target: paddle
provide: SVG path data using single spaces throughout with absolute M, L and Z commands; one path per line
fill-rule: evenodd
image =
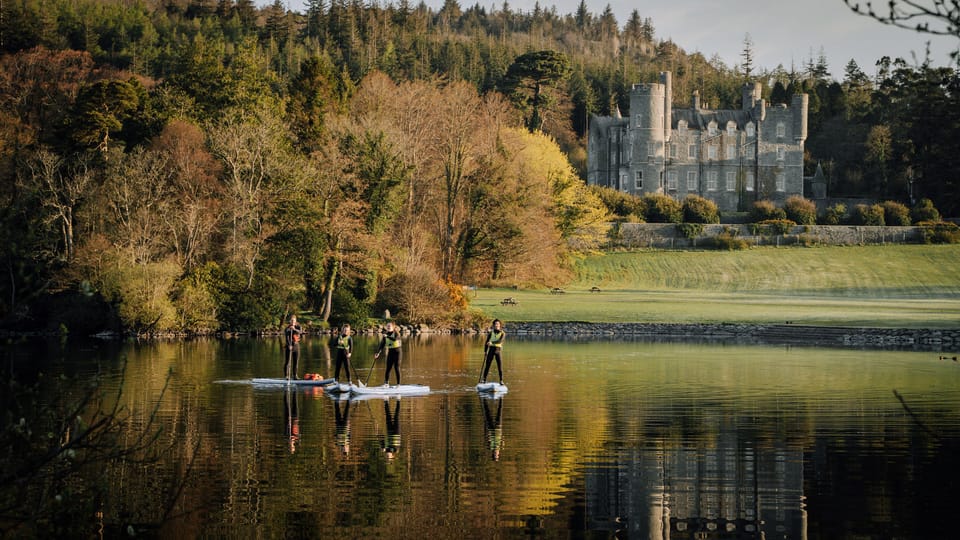
M 378 355 L 376 353 L 374 356 L 374 361 L 370 368 L 366 381 L 362 383 L 362 386 L 366 386 L 369 381 L 369 379 L 372 374 L 374 368 L 378 359 Z
M 483 355 L 481 364 L 480 368 L 480 372 L 478 376 L 478 383 L 479 385 L 483 378 L 483 373 L 486 362 L 487 350 L 487 348 L 486 343 L 483 350 Z

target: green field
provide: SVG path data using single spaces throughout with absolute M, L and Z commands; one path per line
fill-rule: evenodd
M 653 250 L 592 256 L 579 263 L 574 281 L 556 285 L 565 289 L 563 294 L 551 294 L 550 290 L 481 289 L 472 294 L 471 306 L 489 316 L 514 321 L 544 321 L 706 323 L 791 323 L 816 325 L 921 328 L 960 328 L 960 245 L 889 245 L 873 246 L 797 248 L 757 248 L 745 251 L 667 251 Z M 505 297 L 516 298 L 517 305 L 501 305 Z

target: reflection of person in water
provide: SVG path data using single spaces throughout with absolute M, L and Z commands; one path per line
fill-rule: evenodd
M 383 446 L 383 450 L 388 460 L 392 460 L 397 454 L 401 443 L 400 426 L 399 420 L 400 414 L 400 400 L 399 397 L 396 401 L 393 414 L 391 415 L 388 398 L 384 400 L 384 409 L 386 420 L 386 434 Z
M 291 454 L 296 451 L 296 447 L 300 437 L 300 433 L 298 413 L 298 397 L 296 391 L 292 389 L 288 389 L 285 393 L 285 410 L 286 434 L 288 438 L 289 450 Z
M 341 452 L 344 456 L 348 455 L 350 451 L 350 435 L 349 416 L 350 400 L 346 399 L 334 401 L 335 415 L 335 441 Z M 341 412 L 340 402 L 343 402 L 344 406 Z
M 503 399 L 491 399 L 481 397 L 481 403 L 483 408 L 485 420 L 485 429 L 488 446 L 491 452 L 491 456 L 494 461 L 499 461 L 501 446 L 502 448 L 502 426 L 501 421 L 502 403 Z M 495 417 L 491 412 L 491 407 L 490 402 L 496 402 L 496 410 Z

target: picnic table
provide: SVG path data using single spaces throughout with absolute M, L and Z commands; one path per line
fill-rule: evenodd
M 592 293 L 596 292 L 597 293 L 601 292 L 601 290 L 599 287 L 595 286 L 593 286 L 592 288 L 591 286 L 590 292 Z
M 506 297 L 508 298 L 504 298 L 501 302 L 502 305 L 517 305 L 518 303 L 516 299 L 512 297 Z
M 564 294 L 565 292 L 562 288 L 558 287 L 555 287 L 550 290 L 551 294 Z

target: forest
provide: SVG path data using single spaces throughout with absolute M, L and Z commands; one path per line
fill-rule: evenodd
M 800 66 L 755 70 L 750 35 L 744 35 L 741 62 L 733 67 L 656 36 L 654 19 L 635 10 L 626 22 L 617 21 L 609 7 L 597 15 L 582 4 L 571 15 L 538 6 L 527 12 L 447 1 L 439 10 L 409 3 L 308 0 L 304 12 L 289 11 L 281 1 L 260 8 L 249 0 L 5 0 L 0 8 L 0 246 L 4 267 L 0 287 L 0 324 L 6 328 L 87 334 L 107 328 L 138 333 L 248 331 L 275 328 L 292 312 L 309 311 L 315 324 L 359 323 L 388 309 L 401 321 L 469 325 L 464 285 L 536 286 L 564 280 L 576 258 L 599 247 L 610 214 L 601 193 L 584 185 L 588 118 L 627 109 L 631 84 L 654 81 L 661 70 L 673 72 L 674 97 L 683 102 L 695 89 L 710 108 L 738 108 L 742 83 L 760 80 L 766 100 L 784 104 L 797 92 L 811 96 L 805 165 L 810 176 L 819 163 L 828 177 L 830 196 L 913 201 L 928 198 L 948 217 L 958 214 L 956 138 L 960 124 L 957 70 L 922 59 L 882 58 L 866 70 L 852 61 L 835 77 L 823 52 Z

